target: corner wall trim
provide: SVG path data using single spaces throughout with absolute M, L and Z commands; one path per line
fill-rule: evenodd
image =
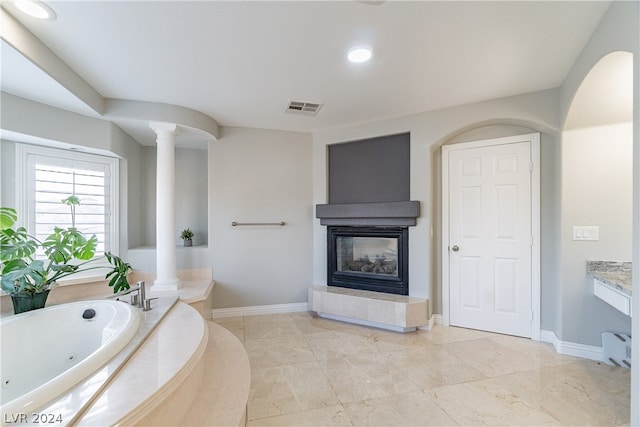
M 540 341 L 552 344 L 556 352 L 560 354 L 584 358 L 597 361 L 605 362 L 604 358 L 603 349 L 602 347 L 592 346 L 569 342 L 559 340 L 554 331 L 544 330 L 540 330 Z
M 281 304 L 254 306 L 238 307 L 215 309 L 211 309 L 211 319 L 230 317 L 249 316 L 253 315 L 276 314 L 308 311 L 308 305 L 307 301 L 302 303 Z

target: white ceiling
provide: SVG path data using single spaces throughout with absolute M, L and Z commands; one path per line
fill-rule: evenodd
M 155 1 L 47 1 L 57 14 L 56 21 L 39 21 L 22 15 L 8 2 L 2 2 L 5 8 L 104 97 L 173 104 L 197 110 L 217 120 L 220 125 L 311 132 L 558 87 L 562 83 L 610 3 L 602 2 L 546 1 L 521 2 L 387 1 L 377 5 L 354 1 Z M 3 42 L 2 47 L 2 91 L 93 116 L 88 107 Z M 325 103 L 317 116 L 311 117 L 283 113 L 288 100 Z M 370 45 L 374 51 L 373 60 L 364 64 L 349 64 L 344 55 L 352 45 Z M 153 144 L 153 133 L 132 121 L 120 121 L 119 125 L 143 144 Z

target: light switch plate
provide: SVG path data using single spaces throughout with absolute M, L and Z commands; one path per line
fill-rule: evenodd
M 595 241 L 599 240 L 599 226 L 573 226 L 573 241 Z

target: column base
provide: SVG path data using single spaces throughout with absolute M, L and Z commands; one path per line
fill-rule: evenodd
M 176 291 L 181 288 L 182 284 L 178 278 L 173 278 L 171 279 L 163 279 L 165 280 L 157 279 L 155 280 L 152 289 L 154 291 Z

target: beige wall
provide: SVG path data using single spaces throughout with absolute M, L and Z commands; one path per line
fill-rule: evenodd
M 593 295 L 593 282 L 586 272 L 586 260 L 632 261 L 632 200 L 633 196 L 632 161 L 632 123 L 619 124 L 578 129 L 564 132 L 562 142 L 562 175 L 561 179 L 562 195 L 562 221 L 560 239 L 562 261 L 560 265 L 562 313 L 558 319 L 560 327 L 556 333 L 561 340 L 597 346 L 602 346 L 600 334 L 605 331 L 631 334 L 631 319 L 601 301 Z M 573 226 L 599 226 L 599 241 L 573 241 Z
M 210 244 L 215 284 L 213 305 L 217 308 L 306 302 L 312 267 L 312 209 L 311 138 L 309 134 L 288 132 L 224 127 L 221 139 L 211 144 L 209 148 L 211 213 L 210 219 L 211 239 Z M 231 226 L 232 221 L 243 222 L 286 222 L 285 226 Z

